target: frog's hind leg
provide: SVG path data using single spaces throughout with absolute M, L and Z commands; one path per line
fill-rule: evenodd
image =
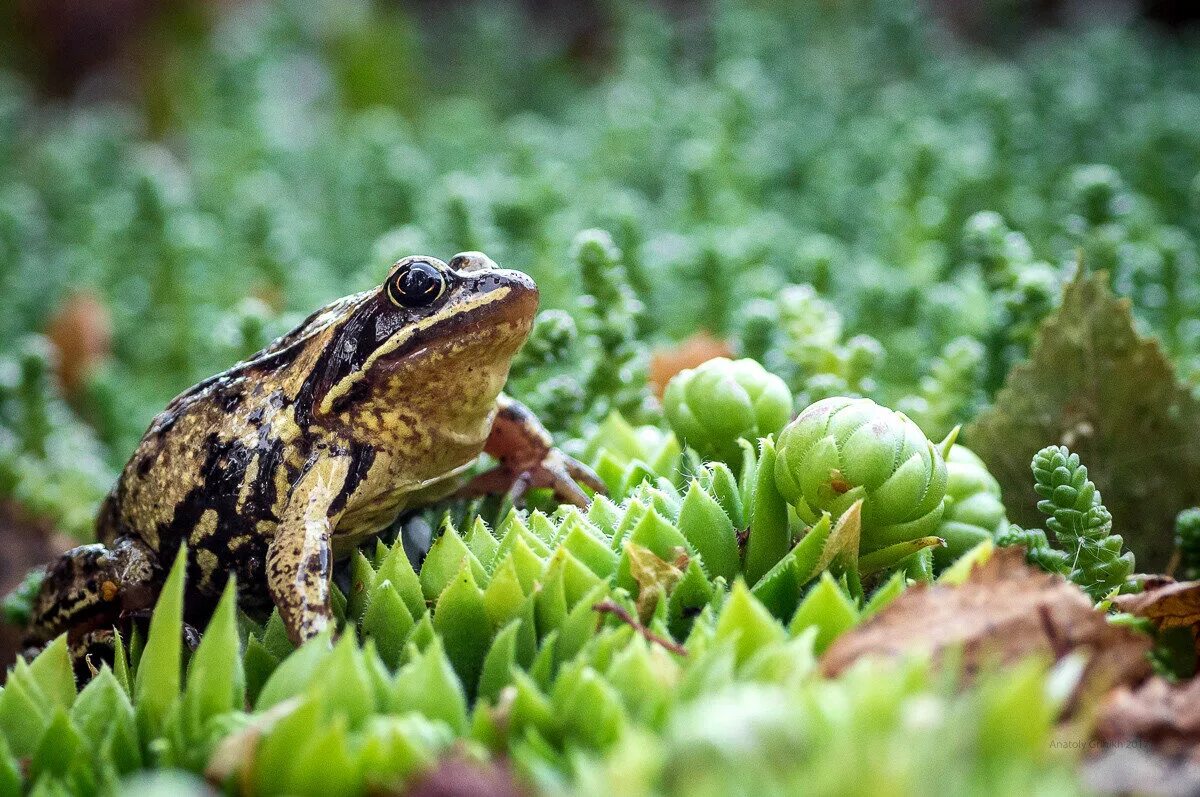
M 153 605 L 163 576 L 154 553 L 140 539 L 124 536 L 116 539 L 110 547 L 98 543 L 76 547 L 62 555 L 49 569 L 33 603 L 25 644 L 31 650 L 35 650 L 65 632 L 79 669 L 99 638 L 95 632 L 111 631 L 125 613 L 145 609 Z

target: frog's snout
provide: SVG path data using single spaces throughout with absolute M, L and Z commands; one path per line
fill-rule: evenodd
M 498 269 L 480 277 L 480 281 L 494 283 L 496 289 L 508 289 L 503 301 L 516 315 L 525 316 L 531 321 L 538 308 L 539 298 L 538 289 L 532 278 L 522 272 L 505 269 Z

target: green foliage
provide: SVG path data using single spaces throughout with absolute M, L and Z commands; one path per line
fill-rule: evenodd
M 755 361 L 747 359 L 731 361 L 726 358 L 714 358 L 693 369 L 686 369 L 672 378 L 663 395 L 664 414 L 671 427 L 685 444 L 697 450 L 702 456 L 731 463 L 740 459 L 739 439 L 753 440 L 780 432 L 791 416 L 792 398 L 784 382 Z
M 21 627 L 26 625 L 31 616 L 34 601 L 45 577 L 45 570 L 41 568 L 32 568 L 13 591 L 4 597 L 0 607 L 4 621 L 10 625 Z
M 620 482 L 630 487 L 618 502 L 599 497 L 587 511 L 565 506 L 552 513 L 510 511 L 494 529 L 475 516 L 463 534 L 447 520 L 418 571 L 399 542 L 371 544 L 353 555 L 349 593 L 335 601 L 346 621 L 336 644 L 326 635 L 293 650 L 275 613 L 262 628 L 235 613 L 235 586 L 228 584 L 194 653 L 182 645 L 186 550 L 179 551 L 142 642 L 118 643 L 115 670 L 105 666 L 78 695 L 64 637 L 58 639 L 31 663 L 19 662 L 0 696 L 0 738 L 15 757 L 46 756 L 28 772 L 12 770 L 20 782 L 114 794 L 122 777 L 145 767 L 203 772 L 218 780 L 235 778 L 260 794 L 354 793 L 396 787 L 428 768 L 458 740 L 476 755 L 506 754 L 535 780 L 553 769 L 559 778 L 583 778 L 597 760 L 640 734 L 662 732 L 694 702 L 746 682 L 798 686 L 813 680 L 814 655 L 904 589 L 899 572 L 867 600 L 859 581 L 859 504 L 833 522 L 826 513 L 811 527 L 796 524 L 776 485 L 775 448 L 770 436 L 746 449 L 741 484 L 723 462 L 699 463 L 686 479 L 677 452 L 656 475 L 637 455 L 648 455 L 636 431 L 615 414 L 607 424 L 613 439 L 593 441 L 597 456 L 607 456 L 606 442 L 629 457 Z M 886 552 L 872 573 L 901 568 L 910 552 Z M 83 753 L 83 739 L 105 742 Z
M 1048 572 L 1059 573 L 1065 576 L 1071 571 L 1071 561 L 1068 553 L 1053 546 L 1049 540 L 1045 531 L 1039 528 L 1027 529 L 1011 524 L 1006 530 L 997 536 L 996 543 L 1003 546 L 1021 546 L 1025 548 L 1027 561 Z
M 439 558 L 459 557 L 459 569 L 427 608 L 420 590 L 444 579 L 439 572 L 411 569 L 399 543 L 356 558 L 347 628 L 335 644 L 323 635 L 273 661 L 257 690 L 243 690 L 254 656 L 271 658 L 273 621 L 241 642 L 230 583 L 198 648 L 188 656 L 182 645 L 183 555 L 172 569 L 132 675 L 132 693 L 106 664 L 78 694 L 65 640 L 58 638 L 31 663 L 19 662 L 0 695 L 0 775 L 10 786 L 105 794 L 151 788 L 144 776 L 121 780 L 146 767 L 197 772 L 263 794 L 350 794 L 400 788 L 455 747 L 473 756 L 506 754 L 524 777 L 548 793 L 568 782 L 584 793 L 611 782 L 636 745 L 645 745 L 643 764 L 628 771 L 627 793 L 641 793 L 659 782 L 673 793 L 733 776 L 723 753 L 698 768 L 688 762 L 718 739 L 725 722 L 747 723 L 756 733 L 740 740 L 737 762 L 747 776 L 782 785 L 824 771 L 812 749 L 858 751 L 866 728 L 892 755 L 865 759 L 860 774 L 913 793 L 929 782 L 918 775 L 942 732 L 968 746 L 937 764 L 961 783 L 983 784 L 998 766 L 1017 782 L 1056 782 L 1066 774 L 1045 743 L 1057 711 L 1036 668 L 1025 667 L 1020 678 L 985 679 L 958 695 L 924 665 L 868 665 L 832 682 L 815 675 L 815 653 L 896 593 L 894 578 L 865 609 L 825 571 L 813 589 L 790 596 L 796 610 L 779 616 L 737 578 L 730 591 L 692 565 L 679 582 L 638 579 L 631 595 L 613 581 L 628 556 L 646 557 L 671 540 L 670 522 L 655 532 L 645 524 L 655 507 L 628 531 L 623 553 L 600 556 L 612 543 L 588 515 L 572 508 L 551 517 L 512 515 L 499 538 L 479 521 L 465 539 L 448 526 L 439 540 Z M 910 754 L 906 707 L 930 702 L 945 706 L 936 713 L 947 724 Z M 378 605 L 408 627 L 400 648 L 384 640 L 392 626 L 370 623 Z M 655 502 L 647 487 L 622 507 L 617 526 L 630 529 L 629 513 Z M 821 564 L 804 548 L 789 555 L 807 573 Z M 606 604 L 626 607 L 627 619 L 597 609 Z M 1003 718 L 1019 716 L 1023 732 L 1015 736 Z M 716 499 L 694 483 L 688 497 Z M 641 597 L 652 588 L 661 600 L 649 607 Z M 832 539 L 827 518 L 816 540 Z M 693 572 L 706 590 L 687 586 Z M 672 637 L 686 642 L 679 650 L 666 644 Z M 422 615 L 414 624 L 409 603 Z
M 1102 502 L 1100 494 L 1078 457 L 1063 446 L 1050 446 L 1038 452 L 1031 464 L 1035 482 L 1035 490 L 1041 499 L 1037 509 L 1048 516 L 1047 527 L 1055 536 L 1056 541 L 1066 550 L 1071 561 L 1070 577 L 1097 600 L 1124 584 L 1133 571 L 1134 557 L 1131 552 L 1123 551 L 1123 537 L 1112 533 L 1112 516 Z
M 921 378 L 918 394 L 901 399 L 897 406 L 927 434 L 936 439 L 946 436 L 956 427 L 972 419 L 985 403 L 981 386 L 985 352 L 983 345 L 973 338 L 959 337 L 950 341 L 930 366 L 929 373 Z
M 877 388 L 874 376 L 883 354 L 880 343 L 870 336 L 860 335 L 844 340 L 844 318 L 830 302 L 822 298 L 811 284 L 786 286 L 772 302 L 761 299 L 748 304 L 743 312 L 742 349 L 745 354 L 766 364 L 773 371 L 782 375 L 791 389 L 797 392 L 801 407 L 834 395 L 861 395 L 875 392 Z
M 1178 575 L 1181 579 L 1188 580 L 1200 579 L 1200 507 L 1194 507 L 1182 511 L 1176 518 L 1176 544 L 1179 554 Z
M 1027 461 L 1048 442 L 1062 442 L 1091 464 L 1090 477 L 1104 495 L 1115 524 L 1123 532 L 1144 568 L 1164 568 L 1174 547 L 1171 531 L 1177 512 L 1200 501 L 1200 403 L 1178 382 L 1158 343 L 1136 333 L 1128 300 L 1115 298 L 1107 287 L 1105 274 L 1081 272 L 1066 288 L 1061 307 L 1042 328 L 1029 362 L 1014 368 L 993 406 L 968 427 L 964 436 L 1000 482 L 1010 517 L 1016 522 L 1031 526 L 1039 521 L 1030 511 L 1039 495 L 1030 486 Z
M 796 668 L 771 668 L 775 662 L 763 656 L 744 667 L 755 672 L 748 680 L 708 691 L 675 711 L 662 734 L 628 734 L 606 758 L 583 758 L 580 794 L 676 795 L 763 794 L 812 790 L 824 794 L 960 794 L 965 792 L 1079 794 L 1068 767 L 1054 752 L 1053 701 L 1046 697 L 1042 670 L 1028 664 L 1005 676 L 985 675 L 978 688 L 958 694 L 941 684 L 925 665 L 909 664 L 892 671 L 874 663 L 856 668 L 837 681 L 797 678 Z
M 999 484 L 976 455 L 963 445 L 953 445 L 946 460 L 947 474 L 947 500 L 945 512 L 935 534 L 945 541 L 945 546 L 935 549 L 933 554 L 938 567 L 945 567 L 975 546 L 986 540 L 992 540 L 1005 534 L 1009 528 Z
M 0 354 L 0 495 L 10 496 L 33 515 L 50 521 L 58 528 L 82 539 L 88 539 L 92 533 L 95 509 L 115 475 L 103 459 L 105 454 L 94 432 L 65 403 L 55 383 L 53 372 L 55 353 L 49 342 L 40 336 L 31 336 L 18 341 L 12 355 Z

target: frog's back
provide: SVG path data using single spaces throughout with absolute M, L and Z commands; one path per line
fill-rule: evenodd
M 97 531 L 104 542 L 126 533 L 139 537 L 166 562 L 186 542 L 191 552 L 191 583 L 203 592 L 219 590 L 227 570 L 236 571 L 240 584 L 250 586 L 262 582 L 261 563 L 290 489 L 307 457 L 309 441 L 295 422 L 295 398 L 329 327 L 330 310 L 350 300 L 343 300 L 312 315 L 305 323 L 258 354 L 178 395 L 152 422 L 100 512 Z

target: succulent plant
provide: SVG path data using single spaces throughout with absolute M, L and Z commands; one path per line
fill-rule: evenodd
M 775 475 L 780 492 L 805 522 L 814 524 L 825 511 L 836 518 L 862 498 L 862 548 L 864 552 L 934 534 L 943 516 L 948 474 L 941 452 L 908 417 L 869 400 L 837 397 L 822 400 L 807 408 L 779 434 Z
M 941 568 L 948 566 L 969 549 L 986 540 L 993 540 L 1007 530 L 1009 524 L 1001 498 L 1000 486 L 977 455 L 964 446 L 956 444 L 952 446 L 946 460 L 947 475 L 946 506 L 942 519 L 935 534 L 945 540 L 945 546 L 933 550 L 935 565 Z
M 1120 535 L 1112 533 L 1112 516 L 1102 502 L 1101 495 L 1089 478 L 1086 466 L 1082 465 L 1078 455 L 1072 453 L 1064 446 L 1049 446 L 1036 453 L 1031 465 L 1035 481 L 1034 489 L 1041 498 L 1037 508 L 1048 516 L 1047 527 L 1054 535 L 1057 542 L 1071 557 L 1070 578 L 1097 600 L 1125 584 L 1134 569 L 1134 554 L 1124 550 L 1124 541 Z
M 779 432 L 790 419 L 793 399 L 782 379 L 769 372 L 758 362 L 748 359 L 714 358 L 693 369 L 685 369 L 668 382 L 663 398 L 664 412 L 673 430 L 683 441 L 706 457 L 733 463 L 740 458 L 739 439 L 753 440 Z

